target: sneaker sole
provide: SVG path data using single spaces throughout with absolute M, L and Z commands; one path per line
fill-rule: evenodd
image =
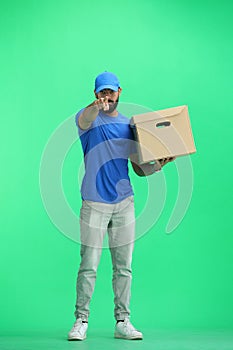
M 136 336 L 132 337 L 126 336 L 116 333 L 114 334 L 114 338 L 120 339 L 133 340 L 141 340 L 144 338 L 141 336 Z
M 66 340 L 71 341 L 82 341 L 86 339 L 86 336 L 82 338 L 81 337 L 77 338 L 79 337 L 70 337 Z

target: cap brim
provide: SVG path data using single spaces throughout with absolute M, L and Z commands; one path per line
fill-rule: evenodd
M 96 94 L 97 93 L 104 89 L 110 89 L 116 92 L 117 90 L 118 92 L 118 87 L 111 85 L 103 85 L 99 86 L 96 90 Z

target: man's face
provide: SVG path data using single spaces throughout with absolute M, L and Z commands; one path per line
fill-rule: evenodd
M 105 112 L 108 113 L 112 113 L 117 107 L 119 100 L 119 96 L 121 92 L 121 90 L 119 87 L 118 91 L 114 91 L 110 89 L 104 89 L 99 92 L 96 94 L 96 98 L 104 98 L 107 96 L 108 96 L 109 110 Z

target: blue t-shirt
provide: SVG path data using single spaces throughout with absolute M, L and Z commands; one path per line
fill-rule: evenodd
M 82 199 L 87 200 L 114 204 L 119 202 L 129 196 L 133 196 L 133 192 L 128 173 L 128 159 L 130 154 L 134 152 L 134 139 L 132 130 L 130 126 L 128 118 L 119 113 L 117 117 L 110 117 L 100 111 L 97 117 L 88 130 L 81 130 L 78 124 L 78 119 L 83 109 L 76 114 L 76 124 L 78 128 L 80 138 L 84 154 L 85 170 L 85 174 L 82 182 L 81 191 Z

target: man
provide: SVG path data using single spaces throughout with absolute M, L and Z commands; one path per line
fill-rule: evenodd
M 114 313 L 116 321 L 114 337 L 124 339 L 143 339 L 142 333 L 134 328 L 129 319 L 130 315 L 129 306 L 132 274 L 131 265 L 134 242 L 135 221 L 133 192 L 128 173 L 128 158 L 130 158 L 135 172 L 140 176 L 151 174 L 158 170 L 170 160 L 163 160 L 162 165 L 157 163 L 141 167 L 136 164 L 135 145 L 133 134 L 129 124 L 129 119 L 117 111 L 117 107 L 122 90 L 118 79 L 112 72 L 102 72 L 95 80 L 95 101 L 79 112 L 76 116 L 76 121 L 85 158 L 85 174 L 81 185 L 82 203 L 80 214 L 81 259 L 76 288 L 77 294 L 75 314 L 76 321 L 68 335 L 68 340 L 85 340 L 88 326 L 89 306 L 95 284 L 97 268 L 100 260 L 104 236 L 108 231 L 109 246 L 111 254 L 113 269 Z

